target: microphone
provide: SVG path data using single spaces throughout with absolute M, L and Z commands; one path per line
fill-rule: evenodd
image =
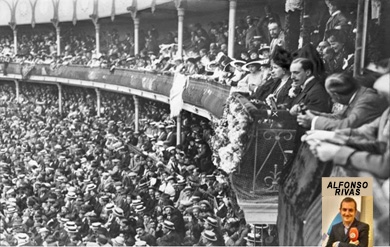
M 359 233 L 357 228 L 356 227 L 352 227 L 349 231 L 349 239 L 354 242 L 357 240 L 358 240 L 359 236 Z

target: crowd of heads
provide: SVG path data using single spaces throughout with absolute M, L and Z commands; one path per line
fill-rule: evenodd
M 63 113 L 58 112 L 58 86 L 43 84 L 33 84 L 20 82 L 20 94 L 17 99 L 14 83 L 2 83 L 0 93 L 1 134 L 0 159 L 1 178 L 0 229 L 1 246 L 26 245 L 68 246 L 73 245 L 151 246 L 207 244 L 220 245 L 238 240 L 232 236 L 239 228 L 246 233 L 239 244 L 252 243 L 260 240 L 257 234 L 252 234 L 237 206 L 226 175 L 214 167 L 208 142 L 213 131 L 207 120 L 185 112 L 182 116 L 183 121 L 182 144 L 177 145 L 171 136 L 176 135 L 174 119 L 169 118 L 169 111 L 166 105 L 141 99 L 139 132 L 134 132 L 134 105 L 132 96 L 101 91 L 102 105 L 99 118 L 96 111 L 96 94 L 93 90 L 62 86 L 64 102 Z

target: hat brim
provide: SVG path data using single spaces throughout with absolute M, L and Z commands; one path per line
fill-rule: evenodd
M 242 66 L 242 69 L 246 71 L 249 71 L 249 66 L 256 66 L 260 69 L 261 66 L 264 66 L 261 62 L 260 60 L 255 60 L 257 61 L 253 61 L 249 62 Z
M 212 238 L 208 236 L 202 232 L 202 236 L 208 240 L 213 242 L 217 241 L 217 237 L 215 235 L 214 238 Z

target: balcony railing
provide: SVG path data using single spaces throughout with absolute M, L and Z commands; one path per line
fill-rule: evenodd
M 173 81 L 173 76 L 150 72 L 126 69 L 116 69 L 112 74 L 108 69 L 96 68 L 92 68 L 83 66 L 71 65 L 64 66 L 36 65 L 33 66 L 25 64 L 10 63 L 7 70 L 8 77 L 1 77 L 11 79 L 15 78 L 30 81 L 56 82 L 68 84 L 105 88 L 109 90 L 116 90 L 130 93 L 134 90 L 142 92 L 141 96 L 148 98 L 149 92 L 164 97 L 168 101 Z M 198 109 L 205 110 L 213 116 L 218 118 L 222 117 L 224 105 L 231 89 L 227 86 L 212 82 L 190 78 L 190 81 L 187 88 L 183 94 L 184 103 L 194 107 L 193 113 Z M 154 100 L 159 100 L 155 97 Z

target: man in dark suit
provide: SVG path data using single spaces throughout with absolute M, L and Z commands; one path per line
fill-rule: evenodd
M 331 102 L 329 96 L 326 91 L 324 87 L 320 84 L 317 78 L 313 75 L 314 67 L 313 62 L 306 58 L 296 58 L 292 63 L 290 67 L 291 77 L 293 84 L 291 88 L 288 96 L 294 98 L 291 105 L 290 114 L 296 116 L 300 113 L 304 113 L 303 107 L 309 110 L 327 113 L 331 111 Z M 309 129 L 298 126 L 296 133 L 295 140 L 295 148 L 292 152 L 296 153 L 300 147 L 301 141 L 301 136 Z
M 167 132 L 167 136 L 165 142 L 164 140 L 164 145 L 166 145 L 168 147 L 172 146 L 176 146 L 176 136 L 175 125 L 173 124 L 169 124 L 171 125 L 166 126 Z
M 389 179 L 390 175 L 390 168 L 389 163 L 390 151 L 389 147 L 390 143 L 389 133 L 390 125 L 390 108 L 387 108 L 380 117 L 369 123 L 365 124 L 358 128 L 348 128 L 335 131 L 310 131 L 305 139 L 310 144 L 312 152 L 323 162 L 332 161 L 334 165 L 340 166 L 352 171 L 359 171 L 368 172 L 378 178 Z M 389 83 L 390 75 L 387 74 L 378 79 L 374 86 L 379 94 L 385 96 L 389 107 L 390 101 Z
M 364 124 L 373 121 L 383 113 L 387 106 L 386 99 L 382 97 L 373 89 L 359 86 L 353 77 L 346 74 L 333 74 L 326 79 L 325 86 L 327 91 L 334 102 L 341 104 L 345 107 L 338 112 L 329 114 L 330 113 L 313 112 L 309 110 L 304 114 L 299 114 L 297 119 L 299 124 L 304 127 L 319 130 L 332 130 L 346 128 L 348 127 L 353 128 L 359 127 Z
M 295 97 L 292 103 L 293 106 L 289 112 L 293 115 L 297 115 L 300 110 L 299 104 L 304 104 L 308 110 L 312 110 L 322 112 L 330 112 L 331 108 L 330 98 L 325 89 L 313 75 L 314 67 L 313 63 L 309 59 L 303 58 L 296 58 L 292 63 L 290 67 L 291 77 L 293 83 L 292 87 L 300 92 L 296 95 L 291 94 L 290 97 Z
M 325 2 L 329 10 L 330 16 L 326 24 L 325 31 L 325 32 L 329 30 L 335 29 L 342 30 L 346 32 L 347 32 L 349 28 L 348 24 L 348 20 L 345 15 L 341 12 L 340 7 L 339 8 L 340 1 L 332 0 L 326 0 Z
M 342 218 L 342 222 L 337 224 L 332 227 L 331 231 L 326 247 L 343 247 L 352 246 L 367 247 L 368 245 L 369 225 L 365 223 L 359 221 L 355 218 L 357 211 L 356 202 L 353 198 L 347 197 L 342 200 L 340 207 L 340 213 Z M 352 227 L 357 228 L 358 232 L 358 238 L 354 241 L 350 239 L 350 231 Z

